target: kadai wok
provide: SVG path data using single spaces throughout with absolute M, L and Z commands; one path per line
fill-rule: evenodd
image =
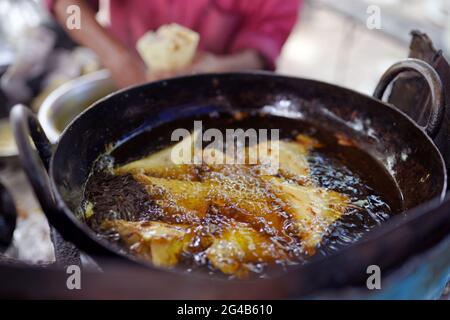
M 442 119 L 443 98 L 440 80 L 432 68 L 420 61 L 407 60 L 391 67 L 383 77 L 375 94 L 380 99 L 389 82 L 399 73 L 411 69 L 422 73 L 427 80 L 433 97 L 433 111 L 427 128 L 421 128 L 403 113 L 379 100 L 330 84 L 263 73 L 215 74 L 184 77 L 139 86 L 115 93 L 99 101 L 74 120 L 64 132 L 56 149 L 52 151 L 35 118 L 22 106 L 14 107 L 11 118 L 23 165 L 50 222 L 66 239 L 93 256 L 118 256 L 144 265 L 156 272 L 170 272 L 174 278 L 195 273 L 194 281 L 214 281 L 218 278 L 238 281 L 262 278 L 281 279 L 292 276 L 301 285 L 293 290 L 297 292 L 336 281 L 331 271 L 323 267 L 332 262 L 338 270 L 361 269 L 369 262 L 392 268 L 414 248 L 415 237 L 405 232 L 408 245 L 392 244 L 390 255 L 382 256 L 379 251 L 386 246 L 393 228 L 400 234 L 424 215 L 408 213 L 414 208 L 435 199 L 439 204 L 446 190 L 446 172 L 442 156 L 430 138 L 436 134 Z M 279 164 L 275 171 L 264 158 L 256 164 L 224 165 L 206 161 L 198 165 L 170 163 L 168 156 L 176 145 L 170 139 L 170 133 L 179 128 L 191 129 L 195 120 L 201 120 L 206 128 L 280 129 Z M 248 145 L 245 150 L 246 156 L 251 155 L 260 145 Z M 28 133 L 32 136 L 39 152 L 39 157 L 29 144 Z M 344 257 L 354 251 L 353 266 Z M 321 276 L 321 281 L 311 279 L 311 273 Z M 363 256 L 358 246 L 366 248 Z

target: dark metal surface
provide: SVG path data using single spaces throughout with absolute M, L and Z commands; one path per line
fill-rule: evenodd
M 109 70 L 101 70 L 74 79 L 66 83 L 51 93 L 42 103 L 39 109 L 38 118 L 47 136 L 52 143 L 56 143 L 64 127 L 69 124 L 71 120 L 97 100 L 116 90 L 116 88 L 111 78 Z
M 7 249 L 7 248 L 11 243 L 16 224 L 17 213 L 16 212 L 13 200 L 7 189 L 0 183 L 0 253 Z
M 13 130 L 18 147 L 21 151 L 19 155 L 24 170 L 33 188 L 34 192 L 40 203 L 42 208 L 50 222 L 51 234 L 52 241 L 54 245 L 56 263 L 62 266 L 74 264 L 80 265 L 79 251 L 70 243 L 66 243 L 54 228 L 61 230 L 68 228 L 61 222 L 61 214 L 57 211 L 50 186 L 47 171 L 49 168 L 50 160 L 52 153 L 52 147 L 35 116 L 28 108 L 23 105 L 17 105 L 12 111 L 10 116 Z M 30 135 L 38 152 L 32 147 L 29 141 Z
M 445 99 L 443 87 L 441 80 L 437 72 L 427 63 L 421 60 L 415 59 L 408 59 L 395 64 L 383 74 L 373 94 L 375 98 L 382 100 L 385 92 L 388 87 L 397 76 L 407 71 L 416 71 L 424 78 L 428 85 L 430 91 L 431 101 L 431 112 L 423 128 L 430 137 L 434 138 L 437 134 L 440 128 L 444 116 L 445 108 Z
M 51 146 L 40 125 L 36 118 L 28 108 L 23 105 L 16 105 L 12 110 L 10 116 L 13 133 L 18 147 L 20 151 L 19 155 L 22 165 L 40 203 L 44 210 L 54 209 L 54 203 L 47 172 L 52 154 Z M 30 137 L 33 139 L 35 149 L 30 142 Z
M 50 232 L 51 240 L 53 244 L 55 257 L 55 263 L 59 266 L 65 269 L 68 266 L 73 265 L 82 266 L 80 252 L 77 247 L 70 242 L 66 241 L 54 227 L 50 224 Z
M 393 218 L 372 232 L 363 240 L 334 255 L 314 261 L 272 280 L 259 281 L 252 292 L 249 282 L 221 281 L 198 275 L 190 275 L 148 267 L 155 275 L 167 277 L 166 288 L 174 295 L 179 284 L 186 283 L 186 288 L 203 288 L 206 297 L 223 296 L 238 296 L 244 294 L 236 291 L 236 287 L 246 286 L 245 294 L 263 298 L 268 294 L 272 297 L 293 297 L 322 287 L 356 283 L 366 276 L 365 269 L 369 264 L 377 264 L 386 270 L 400 264 L 404 259 L 442 236 L 441 232 L 448 232 L 450 218 L 446 210 L 437 210 L 446 186 L 446 173 L 442 157 L 429 137 L 410 119 L 394 108 L 377 100 L 350 90 L 319 82 L 264 73 L 244 73 L 240 74 L 215 74 L 186 77 L 139 86 L 112 95 L 100 101 L 77 118 L 64 132 L 50 164 L 50 181 L 56 202 L 51 201 L 47 195 L 53 193 L 48 189 L 41 194 L 48 219 L 67 239 L 90 254 L 127 257 L 108 242 L 97 237 L 77 216 L 85 182 L 96 159 L 106 151 L 107 146 L 123 140 L 131 134 L 143 129 L 148 130 L 163 123 L 167 123 L 184 116 L 214 111 L 253 110 L 271 111 L 289 117 L 299 116 L 318 125 L 333 128 L 348 135 L 374 158 L 379 160 L 393 176 L 403 196 L 405 209 L 414 208 L 435 198 L 434 202 Z M 21 158 L 33 184 L 47 189 L 45 170 L 39 169 L 38 159 L 32 155 L 30 146 L 25 146 L 28 135 L 26 131 L 15 135 L 20 148 L 26 156 Z M 16 133 L 29 124 L 29 116 L 24 114 L 23 108 L 17 106 L 11 116 Z M 260 288 L 269 283 L 270 291 Z M 39 179 L 33 176 L 40 173 Z
M 443 55 L 441 51 L 436 49 L 430 39 L 427 35 L 418 31 L 412 31 L 413 38 L 410 47 L 409 57 L 422 60 L 430 64 L 437 72 L 442 82 L 445 89 L 445 96 L 446 104 L 444 113 L 443 122 L 436 138 L 434 139 L 436 144 L 443 155 L 448 169 L 450 169 L 450 92 L 450 65 Z M 427 83 L 422 78 L 413 72 L 406 72 L 397 78 L 390 94 L 388 101 L 407 114 L 421 125 L 425 125 L 429 117 L 431 108 L 430 103 L 430 92 L 427 87 Z

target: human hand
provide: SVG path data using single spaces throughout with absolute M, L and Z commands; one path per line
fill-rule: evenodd
M 222 72 L 227 71 L 228 67 L 226 58 L 211 53 L 205 52 L 198 52 L 191 65 L 187 67 L 184 71 L 185 72 L 190 74 L 205 73 Z
M 221 72 L 226 70 L 225 66 L 221 57 L 210 53 L 204 52 L 199 52 L 196 56 L 191 64 L 185 68 L 179 70 L 173 71 L 154 71 L 149 73 L 148 80 L 151 81 L 155 81 L 173 77 L 195 74 L 204 73 Z
M 169 72 L 151 72 L 149 81 L 153 81 L 183 75 L 204 73 L 227 72 L 257 69 L 264 69 L 264 61 L 257 51 L 249 49 L 234 54 L 226 55 L 217 55 L 206 52 L 198 52 L 190 66 L 180 70 Z
M 112 78 L 116 84 L 119 88 L 124 88 L 133 85 L 144 83 L 148 81 L 148 77 L 144 63 L 136 56 L 128 52 L 123 52 L 121 53 L 117 53 L 107 59 L 105 63 L 106 67 L 110 70 Z

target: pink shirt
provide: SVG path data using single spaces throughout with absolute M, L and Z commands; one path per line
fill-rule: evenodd
M 129 47 L 134 49 L 137 40 L 148 30 L 154 30 L 164 24 L 175 22 L 197 31 L 201 36 L 200 49 L 217 54 L 229 54 L 245 49 L 255 49 L 265 58 L 270 69 L 274 68 L 276 59 L 279 55 L 282 47 L 295 24 L 302 0 L 110 0 L 110 6 L 111 22 L 110 31 Z M 51 8 L 56 0 L 46 0 Z M 91 1 L 94 6 L 98 6 L 98 1 Z

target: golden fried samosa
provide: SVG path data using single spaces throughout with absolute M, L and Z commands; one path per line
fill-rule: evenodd
M 252 147 L 248 148 L 248 157 L 254 159 L 258 159 L 258 167 L 260 175 L 272 175 L 272 176 L 280 174 L 286 178 L 295 180 L 303 184 L 309 181 L 309 165 L 307 159 L 309 147 L 309 143 L 307 148 L 303 143 L 292 141 L 267 141 Z
M 251 269 L 262 263 L 270 263 L 274 261 L 286 258 L 286 253 L 273 242 L 262 234 L 242 223 L 237 223 L 224 231 L 221 236 L 216 238 L 211 245 L 206 251 L 206 255 L 212 265 L 224 273 L 235 275 L 238 277 L 245 277 Z
M 302 186 L 284 181 L 277 178 L 269 178 L 273 191 L 285 204 L 284 209 L 292 215 L 298 229 L 298 235 L 301 240 L 302 246 L 308 254 L 314 254 L 315 249 L 329 229 L 332 224 L 344 214 L 349 202 L 349 198 L 340 193 L 322 188 L 309 186 Z
M 120 175 L 129 173 L 134 174 L 144 173 L 151 176 L 174 179 L 187 180 L 195 180 L 197 175 L 196 172 L 196 167 L 194 164 L 194 140 L 193 135 L 189 135 L 180 142 L 172 146 L 163 149 L 146 157 L 119 167 L 114 170 L 114 174 Z
M 186 250 L 192 238 L 192 233 L 189 226 L 163 223 L 154 221 L 144 222 L 133 222 L 122 220 L 107 220 L 102 223 L 101 228 L 105 230 L 116 231 L 119 235 L 121 240 L 132 253 L 144 259 L 151 261 L 157 266 L 170 267 L 174 266 L 178 263 L 181 253 Z
M 210 188 L 208 185 L 201 182 L 191 181 L 185 181 L 152 177 L 142 174 L 134 174 L 135 180 L 142 184 L 152 200 L 164 210 L 170 220 L 179 220 L 176 222 L 187 223 L 192 222 L 204 217 L 210 204 L 209 196 Z
M 284 236 L 283 230 L 283 226 L 286 216 L 273 196 L 267 188 L 266 184 L 257 177 L 251 175 L 248 171 L 248 167 L 243 166 L 230 168 L 230 166 L 225 166 L 222 171 L 213 173 L 209 175 L 205 182 L 212 186 L 211 193 L 211 202 L 219 211 L 223 215 L 238 221 L 247 223 L 256 230 L 272 235 Z M 227 172 L 227 170 L 234 170 L 234 173 Z

